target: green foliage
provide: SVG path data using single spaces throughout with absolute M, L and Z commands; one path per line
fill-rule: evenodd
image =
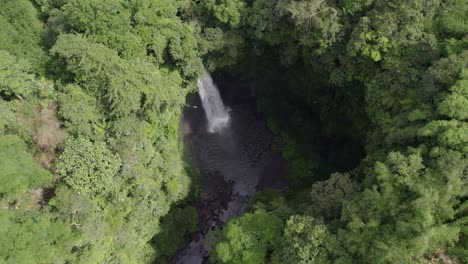
M 69 222 L 54 219 L 51 215 L 27 212 L 17 212 L 1 208 L 0 213 L 0 261 L 4 263 L 48 263 L 52 262 L 57 263 L 65 263 L 68 259 L 69 254 L 73 247 L 68 243 L 73 234 L 68 231 Z
M 141 1 L 112 1 L 88 0 L 86 1 L 70 1 L 51 7 L 49 2 L 43 4 L 50 14 L 51 28 L 57 35 L 61 33 L 81 33 L 89 38 L 114 50 L 121 57 L 127 59 L 144 58 L 149 54 L 154 63 L 175 66 L 184 76 L 195 77 L 203 71 L 199 60 L 198 46 L 196 32 L 193 27 L 181 21 L 177 15 L 177 2 L 170 0 L 154 2 L 149 0 Z
M 199 57 L 199 45 L 197 37 L 197 29 L 193 26 L 183 22 L 177 15 L 179 2 L 168 0 L 156 2 L 149 0 L 143 1 L 133 1 L 131 5 L 134 11 L 133 20 L 135 24 L 135 28 L 141 38 L 146 48 L 146 51 L 156 63 L 175 66 L 185 77 L 194 77 L 202 73 L 202 66 Z
M 222 239 L 216 245 L 214 251 L 216 260 L 221 263 L 265 263 L 267 257 L 267 253 L 276 248 L 280 244 L 283 225 L 282 220 L 275 215 L 260 209 L 252 213 L 248 213 L 238 218 L 232 219 L 224 229 Z
M 6 101 L 0 99 L 0 110 L 2 114 L 0 117 L 0 135 L 7 134 L 14 134 L 18 136 L 27 143 L 31 143 L 34 132 L 34 117 L 37 105 L 29 102 L 25 103 L 18 100 Z
M 0 169 L 0 180 L 2 183 L 0 187 L 0 193 L 5 196 L 6 200 L 10 201 L 16 198 L 23 192 L 29 188 L 36 188 L 48 183 L 52 180 L 52 175 L 35 161 L 30 153 L 29 154 L 25 142 L 15 135 L 0 135 Z
M 98 108 L 98 105 L 95 98 L 92 97 L 86 93 L 77 85 L 72 84 L 64 87 L 64 92 L 59 95 L 59 101 L 61 106 L 59 112 L 60 116 L 65 120 L 65 125 L 69 133 L 71 133 L 77 137 L 82 137 L 97 140 L 102 140 L 104 136 L 104 119 Z
M 325 258 L 336 263 L 349 259 L 361 263 L 410 263 L 424 253 L 452 245 L 460 235 L 460 225 L 449 222 L 455 215 L 454 209 L 460 199 L 466 199 L 466 157 L 467 153 L 466 110 L 466 43 L 464 31 L 466 16 L 466 1 L 399 1 L 339 1 L 340 8 L 330 1 L 255 1 L 249 3 L 245 21 L 253 21 L 240 30 L 228 29 L 244 35 L 250 50 L 245 57 L 254 56 L 250 63 L 240 63 L 240 71 L 253 78 L 260 103 L 259 108 L 268 114 L 273 128 L 282 139 L 282 148 L 292 189 L 310 186 L 306 179 L 318 180 L 324 173 L 324 154 L 321 145 L 330 150 L 340 131 L 347 131 L 344 144 L 348 146 L 351 138 L 359 142 L 359 137 L 367 133 L 366 157 L 355 171 L 364 191 L 358 192 L 356 183 L 350 183 L 349 194 L 342 184 L 331 184 L 335 178 L 314 184 L 311 199 L 293 191 L 287 205 L 304 213 L 307 203 L 308 213 L 331 220 L 340 216 L 326 226 L 329 233 L 322 237 L 321 245 L 329 243 L 335 245 Z M 342 161 L 357 155 L 348 148 L 331 160 Z M 365 113 L 357 111 L 350 114 L 353 109 L 365 110 L 373 126 L 367 127 L 357 120 Z M 299 248 L 308 248 L 318 244 L 294 241 L 281 246 L 293 245 Z M 263 201 L 257 206 L 271 210 L 279 210 Z M 338 169 L 337 163 L 330 162 L 334 171 L 345 171 L 351 169 Z M 316 82 L 318 76 L 326 76 L 327 82 Z M 278 63 L 283 63 L 283 68 L 274 70 Z M 330 135 L 334 140 L 326 141 L 324 135 Z M 308 133 L 295 132 L 296 127 Z M 359 96 L 366 100 L 360 104 Z M 318 145 L 310 138 L 317 138 Z
M 34 92 L 35 87 L 34 76 L 30 72 L 30 66 L 28 62 L 23 59 L 19 59 L 5 51 L 0 50 L 0 94 L 7 97 L 14 96 L 27 96 Z
M 456 216 L 454 224 L 460 228 L 460 235 L 458 243 L 452 248 L 448 248 L 448 253 L 458 258 L 463 262 L 468 262 L 468 200 L 459 205 L 456 211 Z
M 55 105 L 65 128 L 72 136 L 56 161 L 56 171 L 64 178 L 54 183 L 55 197 L 40 198 L 41 208 L 0 209 L 0 254 L 6 263 L 142 263 L 163 260 L 182 246 L 184 233 L 194 231 L 197 216 L 194 208 L 174 209 L 165 217 L 172 205 L 186 196 L 190 183 L 181 160 L 178 127 L 185 96 L 194 86 L 194 80 L 202 71 L 223 69 L 253 80 L 260 110 L 268 115 L 272 127 L 280 138 L 291 188 L 285 196 L 264 192 L 252 201 L 256 211 L 234 219 L 228 223 L 213 251 L 213 261 L 224 263 L 411 263 L 427 252 L 446 247 L 449 254 L 466 261 L 466 195 L 468 142 L 467 39 L 467 0 L 413 0 L 380 1 L 258 0 L 159 1 L 147 0 L 36 0 L 34 5 L 28 0 L 0 0 L 0 177 L 3 183 L 0 190 L 7 204 L 21 195 L 24 200 L 34 189 L 49 183 L 53 176 L 35 162 L 33 152 L 39 159 L 46 151 L 51 164 L 64 132 L 55 116 Z M 55 83 L 45 78 L 46 71 Z
M 94 34 L 103 36 L 107 33 L 120 33 L 120 31 L 124 31 L 130 29 L 130 10 L 126 10 L 122 5 L 124 1 L 98 1 L 94 0 L 82 1 L 71 0 L 66 2 L 62 7 L 65 18 L 66 17 L 69 27 L 80 32 L 87 34 Z
M 213 16 L 219 21 L 223 23 L 227 24 L 231 27 L 235 28 L 239 25 L 241 18 L 242 14 L 244 11 L 245 3 L 241 0 L 223 0 L 219 1 L 209 0 L 204 3 L 204 7 L 210 12 L 212 12 Z
M 105 195 L 107 191 L 111 188 L 113 179 L 120 168 L 121 162 L 119 157 L 108 150 L 105 143 L 99 142 L 91 142 L 87 139 L 80 138 L 76 139 L 71 139 L 67 140 L 65 147 L 56 164 L 56 172 L 62 176 L 67 184 L 78 194 L 86 194 L 90 193 L 94 195 Z
M 178 106 L 182 104 L 181 91 L 180 92 L 181 80 L 177 73 L 159 70 L 152 64 L 141 61 L 129 61 L 119 58 L 116 52 L 100 44 L 94 44 L 84 37 L 77 35 L 61 35 L 51 51 L 58 54 L 67 61 L 68 68 L 75 76 L 75 81 L 92 94 L 102 100 L 111 116 L 120 117 L 136 112 L 141 109 L 150 112 L 154 111 L 163 115 L 171 114 L 171 106 Z M 161 121 L 165 121 L 163 117 Z
M 156 250 L 157 261 L 161 263 L 165 262 L 165 257 L 170 257 L 179 249 L 184 246 L 185 238 L 185 234 L 195 232 L 198 221 L 198 214 L 195 207 L 188 206 L 184 208 L 176 208 L 170 211 L 161 221 L 160 227 L 161 231 L 152 239 L 152 243 Z
M 450 88 L 450 93 L 446 95 L 442 102 L 438 106 L 438 112 L 443 115 L 445 115 L 451 118 L 462 120 L 468 119 L 468 78 L 460 80 L 456 83 Z
M 281 244 L 273 257 L 272 263 L 296 263 L 300 264 L 319 263 L 351 263 L 351 260 L 343 258 L 332 260 L 331 254 L 337 254 L 339 251 L 336 240 L 328 230 L 326 225 L 309 216 L 293 215 L 287 220 Z
M 33 66 L 31 70 L 35 72 L 43 72 L 43 66 L 46 58 L 46 54 L 43 49 L 42 46 L 44 34 L 44 27 L 42 23 L 39 19 L 39 14 L 31 1 L 25 0 L 2 0 L 0 3 L 1 8 L 0 13 L 0 50 L 4 50 L 17 57 L 18 58 L 28 60 Z
M 375 0 L 343 0 L 345 1 L 340 1 L 341 3 L 341 5 L 345 11 L 351 14 L 352 14 L 363 11 L 364 10 L 368 8 L 374 1 Z
M 379 36 L 379 33 L 370 30 L 370 22 L 371 20 L 367 17 L 362 17 L 353 34 L 350 44 L 352 43 L 352 46 L 348 46 L 350 53 L 354 55 L 361 54 L 371 58 L 373 61 L 377 62 L 382 59 L 382 54 L 388 51 L 388 49 L 390 46 L 388 37 L 384 36 Z
M 437 30 L 441 33 L 447 36 L 459 38 L 463 38 L 468 32 L 468 20 L 467 16 L 468 12 L 468 2 L 465 0 L 455 0 L 453 5 L 445 10 L 440 17 L 436 20 Z
M 281 194 L 274 190 L 273 190 L 268 189 L 263 191 L 255 193 L 255 194 L 250 202 L 251 206 L 256 209 L 263 209 L 267 211 L 272 211 L 277 210 L 281 211 L 287 207 L 285 199 Z
M 41 19 L 47 20 L 45 41 L 52 55 L 47 71 L 56 81 L 56 85 L 41 76 L 37 78 L 30 72 L 43 73 L 35 61 L 46 62 L 29 39 L 32 31 L 36 32 L 36 21 L 27 17 L 36 12 L 29 1 L 21 1 L 16 10 L 12 0 L 0 12 L 1 35 L 8 34 L 0 43 L 0 66 L 0 94 L 4 100 L 0 100 L 0 131 L 2 139 L 15 133 L 28 141 L 29 149 L 19 138 L 2 150 L 9 158 L 2 158 L 0 165 L 8 177 L 4 186 L 11 194 L 1 193 L 6 197 L 5 204 L 21 193 L 28 204 L 40 203 L 44 210 L 32 205 L 34 214 L 24 214 L 21 221 L 40 219 L 51 224 L 66 223 L 57 230 L 65 240 L 57 240 L 53 234 L 46 236 L 49 231 L 31 226 L 22 232 L 31 240 L 39 238 L 42 246 L 27 248 L 48 251 L 37 257 L 23 249 L 14 250 L 16 243 L 4 248 L 10 252 L 24 252 L 24 258 L 8 256 L 15 263 L 39 262 L 52 263 L 142 263 L 151 262 L 154 258 L 169 255 L 175 248 L 158 245 L 156 250 L 148 243 L 160 230 L 160 218 L 166 214 L 173 203 L 182 199 L 188 194 L 189 182 L 179 153 L 178 126 L 187 88 L 201 69 L 198 47 L 198 29 L 193 25 L 183 22 L 177 15 L 178 1 L 71 1 L 37 0 L 37 5 L 43 11 Z M 50 182 L 52 175 L 38 165 L 34 166 L 31 151 L 38 150 L 37 157 L 41 159 L 46 148 L 53 164 L 56 147 L 63 151 L 55 161 L 55 172 L 64 178 L 54 183 L 53 197 L 31 197 L 37 192 L 30 190 Z M 163 221 L 164 229 L 179 232 L 174 241 L 183 243 L 184 228 L 193 230 L 196 218 L 192 209 L 176 213 L 176 218 L 191 220 L 171 227 L 172 222 Z M 66 129 L 73 137 L 63 146 L 58 145 L 55 130 L 62 130 L 58 121 L 49 122 L 55 115 L 55 105 Z M 22 40 L 15 36 L 22 30 L 23 21 L 30 26 L 29 32 L 24 32 Z M 25 2 L 33 9 L 18 15 Z M 39 21 L 40 37 L 42 42 L 43 26 Z M 47 247 L 59 243 L 55 252 Z M 10 180 L 11 172 L 22 173 Z M 28 49 L 28 53 L 20 54 L 22 48 Z M 6 225 L 20 231 L 19 226 Z M 9 157 L 16 159 L 16 168 Z M 190 219 L 180 216 L 186 214 L 191 214 Z M 57 252 L 61 245 L 67 250 Z M 6 14 L 17 14 L 17 19 Z M 25 59 L 33 62 L 31 67 Z M 15 41 L 22 44 L 9 44 Z
M 272 34 L 273 31 L 278 30 L 280 18 L 279 16 L 275 16 L 276 10 L 277 1 L 262 0 L 258 0 L 253 2 L 251 7 L 249 10 L 249 14 L 247 18 L 246 17 L 247 22 L 246 23 L 253 28 L 253 36 L 258 39 L 267 41 L 269 43 L 273 43 L 281 41 L 281 38 L 275 37 L 275 34 Z
M 141 89 L 143 88 L 132 82 L 141 82 L 141 81 L 126 74 L 125 66 L 130 67 L 130 65 L 124 65 L 125 61 L 121 60 L 115 51 L 107 48 L 103 45 L 90 43 L 87 39 L 78 35 L 61 35 L 56 44 L 52 50 L 53 53 L 57 53 L 68 60 L 67 63 L 69 70 L 75 74 L 76 82 L 83 83 L 84 88 L 94 93 L 93 96 L 102 96 L 106 98 L 106 107 L 110 110 L 112 114 L 119 116 L 138 110 L 140 106 Z
M 339 218 L 344 201 L 349 201 L 359 191 L 359 185 L 351 179 L 349 174 L 334 173 L 325 181 L 316 182 L 312 185 L 310 201 L 311 204 L 307 210 L 311 214 L 316 217 L 322 216 L 326 219 L 330 219 Z
M 434 139 L 439 144 L 443 147 L 446 147 L 456 149 L 465 152 L 467 151 L 467 146 L 468 124 L 454 120 L 447 121 L 445 120 L 436 120 L 429 123 L 419 130 L 419 135 L 422 137 L 430 137 Z
M 316 47 L 318 54 L 322 52 L 337 40 L 337 36 L 340 30 L 341 26 L 339 19 L 340 12 L 338 8 L 330 4 L 326 1 L 279 1 L 277 6 L 280 15 L 289 17 L 294 23 L 295 27 L 301 31 L 298 36 L 298 40 L 304 47 Z
M 138 35 L 132 34 L 131 19 L 131 10 L 124 7 L 124 1 L 113 1 L 91 0 L 82 1 L 72 0 L 65 3 L 60 7 L 60 11 L 52 12 L 52 23 L 51 27 L 58 33 L 73 32 L 82 33 L 88 36 L 93 36 L 93 39 L 117 51 L 122 56 L 126 58 L 137 57 L 143 57 L 144 53 L 143 44 L 141 39 Z
M 343 220 L 347 222 L 347 228 L 339 233 L 341 239 L 350 253 L 363 262 L 371 261 L 375 263 L 410 262 L 412 256 L 419 256 L 428 250 L 434 250 L 436 246 L 452 242 L 456 239 L 459 228 L 443 223 L 443 219 L 452 217 L 454 212 L 450 205 L 455 197 L 461 194 L 461 184 L 460 173 L 466 169 L 467 164 L 459 154 L 453 153 L 450 161 L 441 161 L 433 169 L 424 165 L 421 155 L 417 153 L 406 155 L 396 152 L 391 152 L 384 163 L 380 162 L 375 163 L 372 173 L 376 176 L 376 183 L 366 189 L 350 203 L 345 206 Z M 443 172 L 448 164 L 451 170 Z

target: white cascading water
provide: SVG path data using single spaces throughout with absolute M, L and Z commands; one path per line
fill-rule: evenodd
M 208 123 L 208 131 L 212 133 L 219 132 L 223 128 L 227 126 L 229 122 L 229 113 L 223 103 L 218 89 L 209 73 L 205 72 L 203 76 L 199 78 L 197 82 L 198 90 L 207 119 Z

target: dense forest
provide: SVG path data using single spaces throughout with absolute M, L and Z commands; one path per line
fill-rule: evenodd
M 468 263 L 468 0 L 462 0 L 134 0 L 0 0 L 0 263 L 163 263 L 184 245 L 184 236 L 195 230 L 199 218 L 193 202 L 198 196 L 196 172 L 184 157 L 184 146 L 180 139 L 180 121 L 187 97 L 196 93 L 196 79 L 206 71 L 221 75 L 235 75 L 254 84 L 258 111 L 268 116 L 268 125 L 278 138 L 285 163 L 289 188 L 284 192 L 265 191 L 257 193 L 250 201 L 248 213 L 230 220 L 223 229 L 207 234 L 214 244 L 207 263 Z

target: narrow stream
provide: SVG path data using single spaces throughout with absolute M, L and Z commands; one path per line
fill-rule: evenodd
M 197 233 L 192 236 L 185 248 L 181 250 L 169 261 L 170 263 L 195 264 L 203 263 L 209 254 L 204 242 L 204 237 L 209 229 L 218 230 L 232 217 L 240 215 L 246 211 L 249 200 L 256 191 L 268 188 L 282 190 L 287 187 L 284 175 L 283 161 L 277 149 L 274 134 L 268 129 L 265 117 L 257 113 L 255 97 L 249 84 L 230 77 L 224 77 L 220 80 L 216 80 L 223 100 L 230 115 L 229 126 L 215 133 L 207 131 L 207 120 L 199 96 L 195 96 L 184 111 L 183 124 L 184 142 L 188 148 L 193 165 L 200 171 L 201 177 L 202 198 L 197 207 L 200 217 L 200 222 Z

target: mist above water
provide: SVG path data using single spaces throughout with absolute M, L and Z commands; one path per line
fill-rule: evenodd
M 207 119 L 208 131 L 211 133 L 219 132 L 219 131 L 228 126 L 230 117 L 228 111 L 224 105 L 222 100 L 218 89 L 209 73 L 205 72 L 203 76 L 198 79 L 197 84 L 198 90 Z

